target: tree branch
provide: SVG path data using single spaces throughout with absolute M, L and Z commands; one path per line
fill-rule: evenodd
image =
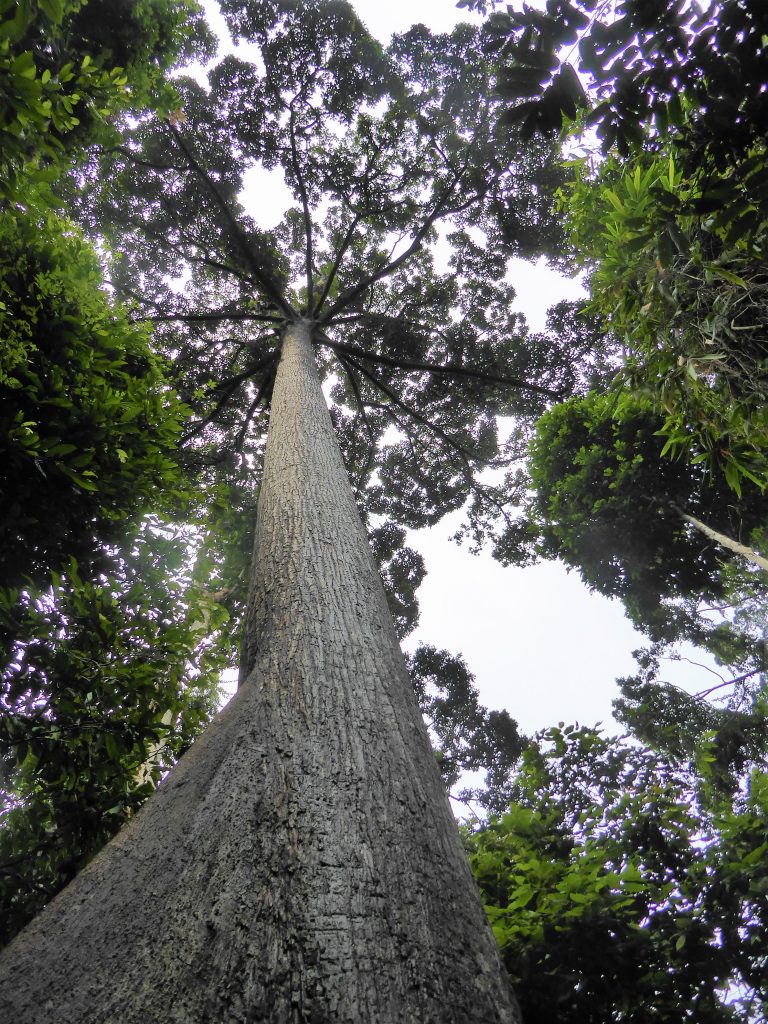
M 714 686 L 699 692 L 692 694 L 696 698 L 703 698 L 708 696 L 714 692 L 725 687 L 738 685 L 740 683 L 745 681 L 751 677 L 762 672 L 763 668 L 756 668 L 733 679 L 722 682 Z
M 445 206 L 461 177 L 455 175 L 453 182 L 445 189 L 431 212 L 426 218 L 416 233 L 410 246 L 398 257 L 376 272 L 367 276 L 360 282 L 345 291 L 320 322 L 321 325 L 327 325 L 337 313 L 354 301 L 370 287 L 378 281 L 392 274 L 417 251 L 421 248 L 421 244 L 434 223 L 442 215 Z
M 276 370 L 277 358 L 277 354 L 275 354 L 272 364 L 261 383 L 256 395 L 247 412 L 243 423 L 237 433 L 234 447 L 235 451 L 240 451 L 244 442 L 245 435 L 257 409 L 274 379 Z
M 334 281 L 337 275 L 340 264 L 349 247 L 355 230 L 362 216 L 356 213 L 345 234 L 344 238 L 340 247 L 334 258 L 331 268 L 327 277 L 320 297 L 313 310 L 311 315 L 314 316 L 318 314 L 327 298 Z
M 707 537 L 727 549 L 741 556 L 741 557 L 768 572 L 768 560 L 752 548 L 742 544 L 730 537 L 708 526 L 673 503 L 670 504 L 682 519 L 692 525 Z
M 347 354 L 348 361 L 354 366 L 380 390 L 399 408 L 412 418 L 423 425 L 457 452 L 461 456 L 467 471 L 472 474 L 471 460 L 476 459 L 476 455 L 467 449 L 441 428 L 436 425 L 406 403 L 380 380 L 363 366 L 358 363 Z
M 214 409 L 192 428 L 180 437 L 183 444 L 200 433 L 206 426 L 212 422 L 225 407 L 240 384 L 277 360 L 278 352 L 273 352 L 255 364 L 251 364 L 247 369 L 229 380 L 222 390 L 222 394 Z
M 264 293 L 281 312 L 291 319 L 296 318 L 296 313 L 282 295 L 279 290 L 256 260 L 240 225 L 230 210 L 228 204 L 217 185 L 191 152 L 178 129 L 173 125 L 168 125 L 170 130 L 193 170 L 204 183 L 213 197 L 231 228 L 255 280 L 260 286 Z
M 308 313 L 312 316 L 314 294 L 313 271 L 313 248 L 311 219 L 307 192 L 299 164 L 295 132 L 295 123 L 293 103 L 291 103 L 289 122 L 289 128 L 291 144 L 291 160 L 302 204 L 305 230 L 306 261 L 307 307 Z
M 232 311 L 221 310 L 208 313 L 166 314 L 147 315 L 131 320 L 132 323 L 143 321 L 162 322 L 173 322 L 177 321 L 186 322 L 229 321 L 256 321 L 274 324 L 278 324 L 282 322 L 281 318 L 265 314 L 247 313 Z
M 362 418 L 368 434 L 369 440 L 368 456 L 364 468 L 360 470 L 355 487 L 360 492 L 364 478 L 369 475 L 373 461 L 377 440 L 367 415 L 364 402 L 352 368 L 345 358 L 337 353 L 337 358 L 344 369 L 351 383 L 357 406 L 357 417 Z
M 555 399 L 562 398 L 561 394 L 550 389 L 525 382 L 518 378 L 504 376 L 476 371 L 458 364 L 447 364 L 439 365 L 420 361 L 408 360 L 371 353 L 345 343 L 332 341 L 323 331 L 323 342 L 335 351 L 397 368 L 418 370 L 467 377 L 488 383 L 515 387 L 544 394 Z

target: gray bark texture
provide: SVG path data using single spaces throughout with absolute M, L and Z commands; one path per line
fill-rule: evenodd
M 485 918 L 396 638 L 382 586 L 359 519 L 318 380 L 307 323 L 288 329 L 275 388 L 258 518 L 241 685 L 236 695 L 131 822 L 0 956 L 0 1021 L 10 1024 L 305 1024 L 490 1024 L 520 1021 L 491 932 Z

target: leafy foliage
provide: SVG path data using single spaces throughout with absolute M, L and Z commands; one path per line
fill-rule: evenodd
M 516 797 L 509 811 L 466 837 L 471 863 L 514 984 L 525 1020 L 532 1023 L 556 1020 L 576 1024 L 615 1022 L 757 1022 L 768 1005 L 764 953 L 768 915 L 766 863 L 766 775 L 754 774 L 742 806 L 707 812 L 694 797 L 691 777 L 644 750 L 606 739 L 592 730 L 569 727 L 549 730 L 541 747 L 530 747 L 524 756 Z
M 615 146 L 623 156 L 645 141 L 645 129 L 652 126 L 662 135 L 683 136 L 691 154 L 691 166 L 707 157 L 719 166 L 737 164 L 765 134 L 768 122 L 766 95 L 766 19 L 759 1 L 715 0 L 693 6 L 677 0 L 625 0 L 615 5 L 598 4 L 598 0 L 548 0 L 545 12 L 530 8 L 491 14 L 486 27 L 488 50 L 500 55 L 499 92 L 509 100 L 524 99 L 506 113 L 510 123 L 522 121 L 525 134 L 558 128 L 582 107 L 590 109 L 585 123 L 596 126 L 605 153 Z M 461 6 L 485 8 L 486 4 L 463 0 Z M 575 65 L 570 62 L 576 50 L 578 55 Z
M 124 312 L 110 303 L 101 286 L 101 273 L 95 254 L 75 230 L 52 218 L 22 217 L 19 213 L 0 218 L 0 329 L 5 339 L 0 357 L 2 500 L 0 504 L 0 582 L 18 587 L 25 578 L 41 582 L 50 568 L 62 568 L 71 556 L 84 563 L 96 555 L 97 541 L 109 541 L 127 518 L 156 503 L 156 491 L 163 488 L 170 503 L 181 482 L 173 457 L 186 411 L 163 379 L 163 363 L 152 354 L 146 329 L 129 324 Z
M 619 380 L 653 401 L 664 422 L 670 452 L 705 459 L 713 472 L 723 472 L 737 494 L 747 481 L 763 487 L 767 484 L 765 447 L 764 248 L 768 185 L 764 137 L 768 114 L 765 85 L 766 19 L 758 3 L 717 0 L 699 6 L 668 0 L 652 4 L 631 0 L 603 6 L 592 0 L 549 0 L 545 9 L 491 13 L 485 27 L 485 48 L 497 61 L 497 90 L 507 104 L 501 119 L 529 136 L 538 132 L 550 136 L 559 129 L 585 138 L 584 129 L 596 126 L 605 161 L 570 160 L 574 179 L 562 200 L 570 234 L 571 266 L 590 271 L 591 311 L 620 342 L 625 365 Z
M 199 53 L 206 44 L 196 5 L 184 2 L 88 3 L 42 0 L 38 3 L 0 3 L 0 200 L 0 449 L 2 453 L 0 591 L 0 764 L 0 902 L 3 908 L 2 942 L 7 940 L 95 853 L 154 787 L 162 768 L 180 753 L 211 715 L 213 682 L 231 653 L 223 607 L 185 573 L 191 539 L 156 517 L 194 503 L 176 456 L 187 411 L 167 379 L 167 361 L 156 353 L 148 327 L 135 324 L 105 290 L 99 257 L 72 222 L 53 214 L 50 186 L 91 143 L 116 137 L 115 118 L 123 112 L 177 101 L 162 75 L 185 45 Z
M 511 773 L 529 742 L 519 731 L 516 723 L 506 711 L 489 710 L 480 704 L 473 677 L 462 658 L 422 643 L 408 659 L 408 665 L 420 705 L 437 743 L 437 753 L 444 779 L 449 790 L 459 782 L 462 773 L 483 770 L 485 774 L 484 786 L 462 789 L 455 797 L 462 802 L 471 801 L 494 812 L 505 808 L 509 802 Z
M 114 138 L 113 119 L 122 112 L 147 107 L 173 109 L 175 96 L 163 75 L 180 55 L 201 55 L 210 49 L 210 38 L 200 18 L 200 7 L 191 0 L 40 0 L 36 3 L 2 0 L 0 7 L 0 108 L 3 112 L 0 166 L 0 198 L 27 202 L 34 191 L 46 188 L 77 153 L 97 139 Z
M 664 451 L 699 459 L 714 473 L 721 472 L 738 495 L 744 482 L 763 487 L 768 479 L 766 401 L 768 397 L 768 350 L 766 346 L 764 249 L 765 220 L 732 219 L 727 197 L 718 190 L 719 178 L 685 177 L 672 152 L 656 156 L 639 156 L 627 164 L 610 159 L 591 175 L 584 164 L 575 166 L 576 177 L 563 202 L 577 265 L 589 269 L 590 310 L 623 345 L 623 366 L 618 378 L 624 386 L 651 399 L 664 420 L 662 429 L 668 441 Z M 705 198 L 712 204 L 705 220 L 696 209 Z
M 705 525 L 716 530 L 723 542 L 735 539 L 765 551 L 765 496 L 753 489 L 738 501 L 723 478 L 709 478 L 701 462 L 663 459 L 662 423 L 650 406 L 625 397 L 590 392 L 553 407 L 536 425 L 527 470 L 519 482 L 523 513 L 509 525 L 497 542 L 496 557 L 523 565 L 539 557 L 562 559 L 589 587 L 606 596 L 620 598 L 632 623 L 652 640 L 649 649 L 636 652 L 638 674 L 618 681 L 622 695 L 615 703 L 617 717 L 640 738 L 675 761 L 703 758 L 706 744 L 714 754 L 710 773 L 719 787 L 732 792 L 747 764 L 764 763 L 766 728 L 764 679 L 766 586 L 765 572 L 701 529 Z M 717 683 L 702 683 L 700 695 L 692 695 L 665 681 L 662 662 L 679 660 L 683 640 L 703 648 L 723 667 Z
M 233 654 L 226 636 L 228 613 L 190 574 L 189 536 L 155 519 L 133 528 L 117 552 L 103 558 L 103 574 L 93 581 L 81 576 L 73 559 L 63 574 L 53 573 L 51 587 L 0 592 L 0 624 L 2 676 L 0 730 L 2 809 L 0 813 L 0 904 L 3 908 L 1 941 L 6 941 L 95 854 L 153 790 L 163 770 L 171 765 L 204 727 L 215 708 L 214 682 Z
M 690 599 L 721 600 L 726 590 L 720 567 L 736 555 L 715 544 L 682 517 L 684 511 L 732 537 L 748 536 L 764 524 L 767 499 L 755 492 L 738 502 L 724 480 L 709 478 L 701 461 L 663 460 L 662 422 L 647 404 L 593 392 L 555 406 L 538 421 L 530 452 L 529 471 L 532 491 L 526 500 L 525 515 L 511 526 L 499 544 L 498 554 L 505 560 L 524 560 L 526 551 L 545 557 L 558 557 L 577 570 L 586 584 L 606 596 L 621 598 L 633 623 L 655 639 L 703 639 L 703 631 L 680 603 Z
M 657 645 L 647 650 L 634 653 L 640 668 L 636 675 L 618 680 L 622 696 L 613 702 L 617 719 L 630 728 L 634 735 L 675 763 L 693 762 L 712 789 L 731 797 L 738 789 L 750 766 L 765 769 L 768 762 L 768 719 L 762 662 L 758 668 L 751 668 L 732 679 L 725 678 L 700 692 L 692 694 L 664 681 L 660 663 L 664 648 Z M 718 693 L 725 695 L 725 703 L 715 704 L 705 698 Z M 763 640 L 762 629 L 757 643 Z
M 537 394 L 537 383 L 512 372 L 525 328 L 509 310 L 512 291 L 503 281 L 509 223 L 502 233 L 493 209 L 514 204 L 522 220 L 513 243 L 521 249 L 555 230 L 546 195 L 527 189 L 532 175 L 548 163 L 548 148 L 526 150 L 493 136 L 490 106 L 476 108 L 490 75 L 474 30 L 461 25 L 452 36 L 433 38 L 421 28 L 395 40 L 386 56 L 344 5 L 310 5 L 297 18 L 290 5 L 224 5 L 234 30 L 261 49 L 266 74 L 231 56 L 212 70 L 210 95 L 190 81 L 180 81 L 186 119 L 183 129 L 155 123 L 141 124 L 126 145 L 103 156 L 107 166 L 88 180 L 89 195 L 99 187 L 99 206 L 82 212 L 109 233 L 113 250 L 121 252 L 110 275 L 125 296 L 134 295 L 175 357 L 180 390 L 199 418 L 189 441 L 199 458 L 259 456 L 282 322 L 298 314 L 312 315 L 324 373 L 337 376 L 332 413 L 350 474 L 365 512 L 393 517 L 402 525 L 424 525 L 474 496 L 487 516 L 499 500 L 477 481 L 476 467 L 501 460 L 494 416 L 525 404 L 515 389 Z M 273 232 L 262 231 L 240 207 L 239 193 L 250 166 L 281 168 L 297 203 Z M 454 256 L 451 274 L 436 274 L 430 243 L 441 220 L 450 227 Z M 354 88 L 345 88 L 342 102 L 330 69 L 358 60 Z M 169 290 L 166 275 L 190 274 L 184 294 Z M 491 243 L 480 247 L 470 232 L 487 226 Z M 457 80 L 449 94 L 442 88 L 449 71 Z M 285 286 L 290 279 L 307 282 L 295 292 Z

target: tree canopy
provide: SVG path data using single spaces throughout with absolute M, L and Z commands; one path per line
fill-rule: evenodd
M 761 547 L 765 512 L 764 143 L 757 132 L 764 92 L 733 105 L 725 41 L 743 44 L 751 81 L 761 82 L 754 10 L 725 1 L 691 17 L 663 3 L 656 23 L 628 0 L 616 25 L 605 25 L 590 3 L 549 3 L 547 13 L 493 14 L 483 31 L 464 24 L 440 36 L 419 25 L 380 46 L 346 2 L 222 0 L 229 30 L 246 47 L 213 65 L 206 82 L 162 76 L 179 53 L 206 53 L 206 36 L 183 3 L 126 4 L 113 24 L 109 6 L 48 3 L 0 24 L 11 109 L 0 277 L 0 324 L 14 323 L 2 368 L 8 452 L 2 526 L 15 541 L 5 556 L 2 756 L 6 780 L 0 870 L 9 936 L 72 875 L 137 807 L 211 713 L 213 680 L 231 657 L 244 611 L 244 573 L 275 372 L 286 325 L 308 322 L 347 469 L 403 636 L 415 625 L 423 563 L 406 545 L 405 528 L 428 525 L 462 507 L 474 538 L 494 537 L 502 561 L 561 556 L 598 590 L 621 598 L 654 645 L 623 690 L 622 715 L 660 754 L 615 746 L 584 730 L 551 732 L 554 755 L 520 735 L 510 716 L 483 708 L 463 661 L 427 646 L 410 665 L 449 784 L 466 768 L 487 770 L 481 805 L 507 815 L 470 837 L 473 865 L 529 1019 L 631 1020 L 651 1006 L 657 1020 L 751 1021 L 764 998 L 759 954 L 764 915 L 764 779 L 756 771 L 740 804 L 748 769 L 764 759 L 763 645 L 764 581 L 690 521 Z M 538 336 L 510 309 L 515 292 L 505 277 L 509 255 L 562 255 L 591 274 L 588 308 L 558 306 Z M 681 636 L 705 641 L 750 684 L 723 714 L 672 699 L 658 682 L 658 656 Z M 581 55 L 599 82 L 593 117 L 609 159 L 563 167 L 552 129 L 576 116 L 585 94 L 556 51 L 581 31 Z M 275 227 L 257 216 L 258 171 L 283 176 L 293 203 Z M 737 792 L 736 810 L 713 810 L 687 766 L 693 757 L 714 793 Z M 711 141 L 711 127 L 724 110 L 738 121 L 733 154 Z M 708 620 L 703 602 L 737 606 L 727 629 Z M 745 986 L 741 1004 L 721 997 L 728 983 Z M 668 76 L 679 72 L 687 88 L 678 105 Z M 691 30 L 700 67 L 678 43 Z M 44 208 L 58 201 L 81 228 Z M 517 462 L 532 439 L 528 476 Z

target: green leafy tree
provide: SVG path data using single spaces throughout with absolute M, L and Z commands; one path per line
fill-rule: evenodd
M 594 731 L 571 726 L 546 732 L 540 745 L 526 751 L 511 809 L 466 836 L 472 866 L 516 988 L 525 1020 L 533 1024 L 553 1020 L 583 1024 L 615 1022 L 756 1022 L 763 1019 L 768 1001 L 765 979 L 764 941 L 767 924 L 765 836 L 767 811 L 765 774 L 753 773 L 748 790 L 735 809 L 721 803 L 708 811 L 695 797 L 694 776 L 643 749 L 605 738 Z
M 382 49 L 345 3 L 233 3 L 221 5 L 232 31 L 258 51 L 258 65 L 230 55 L 209 73 L 210 90 L 179 79 L 183 111 L 171 121 L 141 118 L 119 147 L 106 146 L 78 181 L 80 216 L 106 239 L 112 284 L 174 357 L 175 384 L 195 415 L 184 437 L 185 458 L 205 474 L 245 472 L 262 460 L 266 409 L 269 417 L 237 696 L 127 827 L 3 953 L 3 1008 L 20 1021 L 39 1011 L 45 989 L 56 986 L 58 1010 L 88 1020 L 119 1004 L 123 1018 L 253 1016 L 288 1022 L 302 1016 L 343 1020 L 515 1021 L 518 1017 L 479 906 L 353 496 L 373 531 L 382 515 L 400 528 L 428 524 L 468 502 L 478 522 L 502 515 L 506 488 L 481 481 L 480 470 L 507 462 L 495 417 L 526 408 L 527 395 L 551 395 L 552 389 L 515 373 L 525 326 L 509 309 L 514 292 L 504 280 L 507 256 L 557 238 L 560 229 L 542 186 L 553 149 L 498 132 L 479 33 L 467 25 L 439 37 L 418 26 Z M 295 203 L 273 231 L 263 231 L 240 205 L 247 172 L 258 167 L 281 171 Z M 101 896 L 89 901 L 87 942 L 65 940 L 83 885 Z M 453 252 L 447 273 L 437 271 L 432 248 L 441 228 Z M 12 965 L 41 940 L 34 980 Z M 65 947 L 85 959 L 64 981 L 57 951 Z M 193 971 L 175 957 L 176 937 L 183 935 Z M 413 580 L 419 567 L 406 559 L 397 569 Z M 331 392 L 330 420 L 320 382 Z M 133 867 L 116 869 L 123 850 Z M 516 227 L 499 215 L 514 208 Z
M 694 7 L 677 0 L 660 0 L 651 6 L 641 0 L 625 0 L 611 7 L 592 0 L 548 0 L 544 11 L 526 7 L 523 11 L 493 12 L 486 25 L 487 49 L 499 56 L 498 92 L 515 104 L 504 114 L 509 123 L 522 123 L 526 135 L 559 128 L 583 107 L 588 111 L 587 124 L 595 125 L 605 153 L 616 146 L 623 157 L 647 143 L 649 129 L 655 138 L 670 136 L 689 153 L 691 166 L 702 163 L 752 174 L 749 158 L 756 144 L 762 145 L 768 121 L 765 87 L 766 19 L 761 5 L 753 0 L 712 0 Z M 460 5 L 485 10 L 491 5 L 464 0 Z
M 722 567 L 740 554 L 726 543 L 733 538 L 747 539 L 762 529 L 766 511 L 764 496 L 753 492 L 738 502 L 725 481 L 710 478 L 702 461 L 664 460 L 663 424 L 649 404 L 591 392 L 555 406 L 538 421 L 531 446 L 524 515 L 507 530 L 496 552 L 504 559 L 523 561 L 528 556 L 559 557 L 579 572 L 586 584 L 606 596 L 621 598 L 633 623 L 655 639 L 704 639 L 707 629 L 694 613 L 687 612 L 686 603 L 722 600 L 727 589 Z M 713 543 L 712 530 L 721 535 L 721 543 Z M 742 557 L 750 551 L 742 544 Z
M 485 771 L 483 786 L 466 787 L 452 794 L 457 801 L 470 807 L 477 806 L 498 812 L 506 808 L 509 802 L 512 771 L 529 742 L 519 731 L 516 723 L 506 711 L 489 710 L 481 705 L 473 677 L 462 658 L 428 645 L 420 645 L 408 659 L 408 665 L 420 705 L 437 745 L 437 753 L 446 786 L 452 791 L 461 780 L 464 772 Z
M 509 104 L 502 120 L 520 126 L 524 134 L 550 134 L 569 125 L 571 136 L 596 125 L 605 161 L 571 160 L 574 177 L 563 202 L 573 268 L 588 270 L 592 312 L 621 343 L 625 365 L 619 379 L 634 390 L 652 398 L 670 443 L 668 450 L 706 459 L 713 472 L 723 472 L 737 493 L 746 481 L 765 487 L 765 375 L 763 275 L 768 173 L 765 150 L 765 16 L 760 4 L 721 0 L 695 6 L 672 0 L 652 5 L 629 0 L 609 9 L 589 0 L 550 0 L 545 11 L 493 12 L 486 23 L 486 47 L 497 59 L 497 89 Z
M 764 545 L 765 497 L 753 490 L 738 501 L 724 479 L 708 477 L 703 461 L 663 458 L 662 422 L 648 404 L 589 391 L 554 407 L 537 422 L 529 456 L 528 473 L 520 481 L 523 514 L 506 529 L 497 543 L 497 557 L 522 564 L 539 557 L 562 559 L 592 590 L 621 600 L 633 624 L 651 639 L 651 647 L 636 654 L 639 672 L 620 682 L 622 697 L 616 702 L 617 714 L 641 739 L 675 759 L 690 759 L 714 735 L 720 784 L 733 787 L 746 762 L 763 763 L 766 731 L 764 702 L 766 581 Z M 701 682 L 702 694 L 693 696 L 664 681 L 663 660 L 679 659 L 681 641 L 691 642 L 713 655 L 723 669 L 719 683 Z
M 173 491 L 182 485 L 173 457 L 186 412 L 165 380 L 163 362 L 152 353 L 147 330 L 130 323 L 125 312 L 111 303 L 101 284 L 101 271 L 95 253 L 76 231 L 50 215 L 45 219 L 13 213 L 0 218 L 0 330 L 5 340 L 0 358 L 1 427 L 0 579 L 5 586 L 45 582 L 49 569 L 61 569 L 71 556 L 84 566 L 98 556 L 99 544 L 113 540 L 126 520 L 154 504 L 157 490 Z
M 102 557 L 102 571 L 95 582 L 80 576 L 74 561 L 63 575 L 54 573 L 52 587 L 18 592 L 3 590 L 0 617 L 3 627 L 0 747 L 2 759 L 2 814 L 0 818 L 0 900 L 4 922 L 0 940 L 6 942 L 85 864 L 152 792 L 160 777 L 189 745 L 215 710 L 212 684 L 232 654 L 225 643 L 214 640 L 226 625 L 227 611 L 193 580 L 189 568 L 189 537 L 175 535 L 172 527 L 152 519 L 123 538 L 124 556 Z
M 160 520 L 189 509 L 193 497 L 178 464 L 177 445 L 188 413 L 167 379 L 167 361 L 154 349 L 149 328 L 132 323 L 124 308 L 108 296 L 98 256 L 71 221 L 53 214 L 51 186 L 94 142 L 117 139 L 116 121 L 123 113 L 177 102 L 163 74 L 181 51 L 202 53 L 207 41 L 196 5 L 169 3 L 92 3 L 0 4 L 0 338 L 0 541 L 0 625 L 2 808 L 0 812 L 0 898 L 5 942 L 81 867 L 151 791 L 161 766 L 170 763 L 211 714 L 213 683 L 227 654 L 225 614 L 205 586 L 182 575 L 190 541 L 161 539 L 179 527 Z M 216 650 L 208 634 L 223 636 Z
M 713 209 L 705 218 L 695 208 L 705 189 L 700 177 L 687 178 L 677 163 L 674 149 L 652 156 L 639 156 L 627 164 L 610 159 L 591 174 L 581 167 L 563 202 L 577 264 L 587 270 L 591 298 L 589 310 L 622 345 L 623 365 L 616 382 L 650 399 L 664 420 L 661 428 L 668 441 L 663 452 L 700 459 L 712 473 L 722 472 L 731 488 L 739 494 L 743 485 L 766 485 L 766 413 L 768 350 L 765 345 L 763 250 L 766 220 L 747 227 L 742 219 L 728 220 L 728 197 L 712 195 Z
M 27 204 L 37 192 L 49 196 L 48 185 L 91 143 L 116 136 L 114 121 L 124 112 L 150 108 L 170 111 L 175 104 L 175 94 L 164 75 L 178 58 L 209 54 L 211 38 L 201 19 L 199 5 L 189 0 L 39 0 L 35 3 L 4 0 L 0 5 L 0 109 L 2 113 L 2 154 L 0 158 L 0 198 Z

